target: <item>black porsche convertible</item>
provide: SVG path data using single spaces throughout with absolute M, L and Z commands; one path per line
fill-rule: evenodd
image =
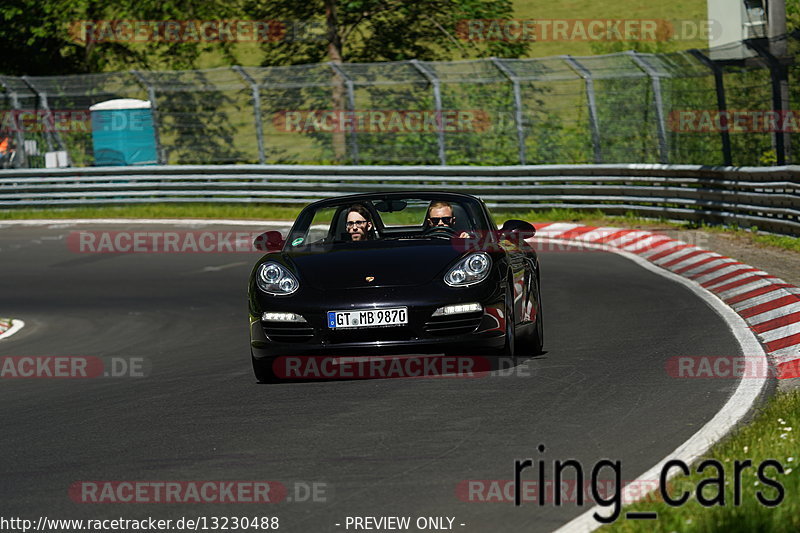
M 272 230 L 256 238 L 256 247 L 267 252 L 253 268 L 249 282 L 249 315 L 252 363 L 257 380 L 270 383 L 280 377 L 273 368 L 276 358 L 350 355 L 363 352 L 384 355 L 409 353 L 518 356 L 538 354 L 542 351 L 543 333 L 539 265 L 535 250 L 524 240 L 534 235 L 534 227 L 526 221 L 508 220 L 499 231 L 483 201 L 471 195 L 448 192 L 395 192 L 350 195 L 315 202 L 303 209 L 286 237 Z

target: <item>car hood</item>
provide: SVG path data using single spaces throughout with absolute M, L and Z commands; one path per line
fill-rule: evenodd
M 314 251 L 290 251 L 283 254 L 288 263 L 293 265 L 303 284 L 308 284 L 320 290 L 365 287 L 417 286 L 429 283 L 436 277 L 444 275 L 444 270 L 463 253 L 447 240 L 436 239 L 426 240 L 413 240 L 385 241 L 338 244 Z M 373 277 L 373 281 L 368 281 L 367 277 Z

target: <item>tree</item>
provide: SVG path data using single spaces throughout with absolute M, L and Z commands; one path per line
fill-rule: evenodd
M 80 46 L 69 41 L 67 33 L 63 29 L 68 16 L 69 10 L 66 2 L 43 2 L 35 0 L 4 0 L 3 5 L 0 9 L 0 41 L 3 45 L 0 57 L 0 74 L 11 75 L 47 75 L 84 72 L 88 71 Z M 71 4 L 87 8 L 85 1 L 77 0 Z
M 266 55 L 265 66 L 330 62 L 335 64 L 394 61 L 414 59 L 423 60 L 448 60 L 457 57 L 491 56 L 518 57 L 528 48 L 526 43 L 502 41 L 474 42 L 465 40 L 459 30 L 466 21 L 476 19 L 508 19 L 514 14 L 510 0 L 419 0 L 415 1 L 393 0 L 314 0 L 303 2 L 292 0 L 248 0 L 245 10 L 252 17 L 283 25 L 283 39 L 263 44 Z M 330 103 L 333 109 L 345 110 L 345 80 L 332 70 Z M 342 161 L 345 156 L 345 132 L 336 130 L 331 139 L 335 159 Z
M 113 3 L 100 0 L 4 0 L 0 9 L 0 40 L 3 44 L 3 52 L 0 56 L 0 74 L 13 75 L 52 75 L 124 70 L 132 68 L 151 69 L 187 69 L 196 67 L 199 57 L 212 48 L 230 57 L 231 42 L 199 42 L 151 39 L 144 42 L 136 42 L 129 39 L 113 37 L 113 30 L 107 39 L 86 38 L 86 27 L 116 27 L 108 21 L 154 21 L 217 20 L 241 17 L 242 9 L 237 1 L 213 0 L 201 2 L 191 2 L 187 0 L 119 0 Z
M 390 61 L 411 59 L 428 60 L 442 60 L 480 56 L 518 57 L 527 51 L 527 43 L 507 41 L 474 42 L 464 39 L 459 30 L 464 21 L 478 19 L 508 19 L 514 15 L 511 0 L 313 0 L 301 2 L 294 0 L 246 0 L 245 12 L 254 18 L 284 23 L 285 37 L 277 42 L 264 43 L 267 58 L 264 65 L 283 65 L 330 61 L 357 62 Z

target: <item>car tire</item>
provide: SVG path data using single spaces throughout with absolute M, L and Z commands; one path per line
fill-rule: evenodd
M 513 284 L 509 280 L 505 293 L 504 301 L 505 327 L 505 342 L 503 347 L 498 354 L 501 357 L 510 359 L 512 366 L 516 364 L 515 354 L 516 350 L 516 328 L 513 303 Z
M 540 355 L 543 351 L 543 342 L 544 338 L 543 323 L 543 308 L 541 294 L 538 282 L 537 283 L 537 302 L 538 306 L 534 331 L 532 335 L 532 349 L 533 355 Z
M 542 300 L 538 282 L 537 281 L 536 288 L 537 301 L 538 307 L 536 316 L 536 320 L 533 326 L 526 328 L 529 330 L 525 337 L 524 350 L 527 354 L 534 356 L 539 355 L 543 352 L 543 339 L 544 335 L 543 326 Z
M 251 358 L 254 374 L 259 383 L 278 383 L 280 380 L 275 374 L 273 369 L 274 357 L 269 357 L 261 359 L 257 359 L 253 356 L 251 350 Z

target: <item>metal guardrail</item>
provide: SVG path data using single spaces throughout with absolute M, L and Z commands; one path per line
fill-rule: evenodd
M 609 165 L 477 166 L 338 166 L 248 165 L 103 167 L 52 169 L 21 169 L 0 171 L 0 209 L 18 208 L 180 202 L 303 204 L 323 198 L 357 192 L 412 190 L 453 190 L 477 194 L 492 208 L 536 209 L 565 208 L 580 210 L 599 210 L 609 214 L 633 213 L 646 217 L 753 227 L 774 233 L 800 235 L 800 166 L 768 167 L 711 167 L 688 165 L 629 164 Z

